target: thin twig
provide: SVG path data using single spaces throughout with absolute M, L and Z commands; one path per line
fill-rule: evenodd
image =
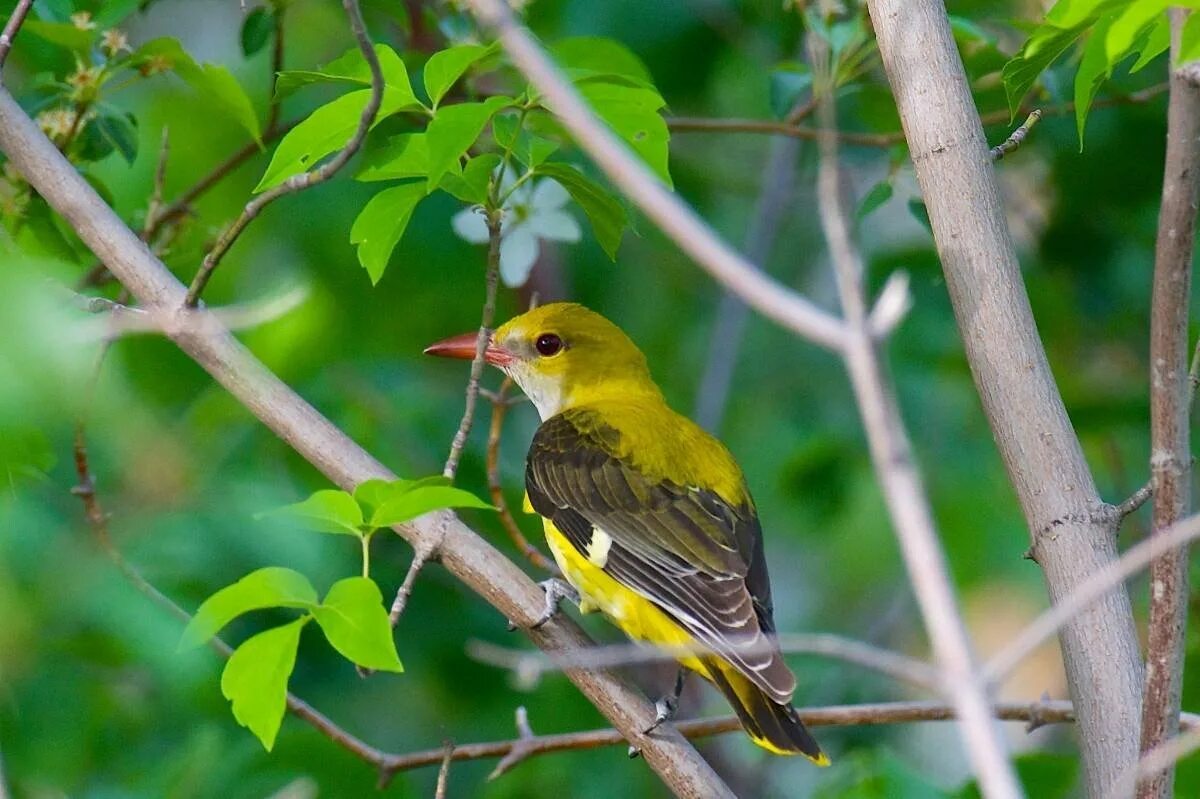
M 1191 468 L 1189 421 L 1188 326 L 1197 201 L 1200 196 L 1200 88 L 1175 71 L 1170 78 L 1164 175 L 1156 245 L 1151 308 L 1149 381 L 1151 450 L 1150 468 L 1154 494 L 1151 539 L 1189 513 Z M 1163 552 L 1151 565 L 1146 667 L 1141 732 L 1141 753 L 1145 755 L 1163 745 L 1176 734 L 1182 694 L 1189 587 L 1188 547 Z M 1169 799 L 1173 794 L 1173 770 L 1167 767 L 1137 786 L 1137 799 Z M 1190 12 L 1183 9 L 1170 9 L 1171 59 L 1177 59 L 1184 25 Z
M 501 759 L 487 777 L 488 781 L 493 781 L 509 771 L 521 762 L 536 753 L 536 743 L 537 739 L 529 722 L 527 709 L 523 706 L 518 706 L 515 712 L 515 724 L 518 735 L 512 747 Z
M 939 702 L 893 702 L 883 703 L 796 709 L 800 718 L 809 727 L 872 725 L 953 720 L 955 716 L 952 706 Z M 625 740 L 618 731 L 611 728 L 572 733 L 538 736 L 529 741 L 519 739 L 456 746 L 452 759 L 456 761 L 503 757 L 519 746 L 525 746 L 527 757 L 554 752 L 579 750 L 624 744 Z M 1075 722 L 1074 709 L 1069 701 L 1041 699 L 1030 702 L 998 702 L 992 709 L 995 717 L 1003 721 L 1036 722 L 1038 726 Z M 741 731 L 743 726 L 735 716 L 678 721 L 673 725 L 689 739 Z M 440 747 L 395 757 L 386 762 L 381 768 L 387 781 L 398 772 L 442 763 L 444 748 Z M 1183 724 L 1187 729 L 1200 729 L 1200 717 L 1184 713 Z
M 744 133 L 786 136 L 803 140 L 816 141 L 821 133 L 818 128 L 800 126 L 786 119 L 782 121 L 736 118 L 668 117 L 666 121 L 670 131 L 682 133 Z M 903 131 L 877 133 L 839 131 L 836 138 L 839 143 L 854 146 L 884 148 L 903 143 L 905 139 Z M 1130 94 L 1099 99 L 1092 104 L 1093 109 L 1146 103 L 1166 92 L 1169 85 L 1164 82 Z M 1072 101 L 1042 108 L 1041 115 L 1061 116 L 1073 113 L 1076 105 Z M 1011 116 L 1008 110 L 998 110 L 981 116 L 982 125 L 993 125 L 1007 122 Z
M 303 190 L 326 181 L 334 176 L 357 152 L 375 120 L 382 101 L 384 86 L 384 79 L 379 61 L 366 30 L 357 0 L 343 0 L 343 6 L 349 19 L 351 30 L 371 72 L 371 94 L 361 116 L 355 133 L 342 149 L 331 159 L 315 169 L 294 176 L 250 201 L 239 216 L 221 235 L 211 251 L 206 255 L 185 297 L 185 305 L 191 308 L 196 306 L 214 270 L 244 230 L 268 204 L 283 196 Z
M 434 554 L 433 547 L 424 547 L 415 550 L 412 562 L 390 608 L 389 619 L 392 628 L 396 627 L 411 595 L 416 578 L 424 566 Z
M 959 716 L 964 748 L 985 796 L 1003 799 L 1023 796 L 1001 732 L 991 717 L 986 686 L 979 678 L 966 629 L 960 614 L 929 503 L 918 472 L 891 383 L 883 368 L 871 324 L 863 283 L 864 270 L 861 257 L 852 240 L 844 206 L 839 172 L 836 112 L 832 97 L 824 93 L 818 113 L 824 135 L 818 140 L 818 212 L 830 255 L 847 328 L 842 354 L 867 435 L 868 444 L 905 564 L 949 697 Z M 826 47 L 820 37 L 809 35 L 811 49 Z M 824 63 L 824 57 L 813 57 L 812 63 Z
M 1000 160 L 1020 147 L 1030 131 L 1042 117 L 1043 113 L 1040 109 L 1036 109 L 1028 115 L 1025 121 L 1008 136 L 1001 144 L 997 145 L 990 150 L 991 159 L 995 162 Z
M 487 226 L 489 237 L 485 281 L 485 297 L 466 392 L 464 412 L 452 442 L 450 450 L 443 472 L 444 476 L 452 480 L 456 474 L 460 459 L 473 423 L 480 382 L 485 364 L 484 355 L 491 333 L 494 318 L 499 279 L 502 213 L 499 209 L 488 213 Z
M 1134 574 L 1146 568 L 1156 557 L 1200 538 L 1200 515 L 1192 515 L 1130 548 L 1118 559 L 1109 563 L 1080 582 L 1066 595 L 1027 626 L 983 667 L 985 679 L 994 684 L 999 684 L 1030 654 L 1045 640 L 1052 636 L 1084 610 L 1113 590 Z
M 754 267 L 724 241 L 671 191 L 603 124 L 528 31 L 516 21 L 505 0 L 468 0 L 472 12 L 484 25 L 492 29 L 517 68 L 544 97 L 548 105 L 583 150 L 618 188 L 694 261 L 725 286 L 769 318 L 813 342 L 836 352 L 840 349 L 844 331 L 840 319 Z
M 270 6 L 273 17 L 273 36 L 271 66 L 271 97 L 269 101 L 268 114 L 265 130 L 273 130 L 278 123 L 281 107 L 281 101 L 277 93 L 277 87 L 278 77 L 283 68 L 284 52 L 284 13 L 287 7 L 287 3 L 274 3 Z
M 1172 737 L 1153 749 L 1143 754 L 1134 768 L 1117 780 L 1106 799 L 1124 799 L 1132 795 L 1139 782 L 1143 785 L 1154 784 L 1158 779 L 1170 773 L 1174 764 L 1196 751 L 1200 748 L 1200 729 L 1192 729 L 1182 734 Z M 1184 726 L 1182 718 L 1179 726 Z
M 161 213 L 165 187 L 166 171 L 169 155 L 169 128 L 164 126 L 162 132 L 159 158 L 154 176 L 151 196 L 147 208 L 142 235 L 143 240 L 149 242 L 152 236 L 151 231 L 156 230 L 156 220 Z
M 1144 505 L 1153 496 L 1153 482 L 1148 482 L 1139 488 L 1125 500 L 1115 507 L 1117 513 L 1121 519 L 1123 519 L 1136 511 Z
M 674 661 L 687 656 L 711 654 L 710 650 L 698 644 L 683 646 L 653 646 L 645 644 L 619 644 L 594 647 L 564 656 L 550 656 L 538 650 L 512 649 L 477 640 L 467 642 L 467 653 L 476 660 L 513 671 L 524 685 L 529 685 L 547 672 L 575 668 L 599 669 L 638 664 Z M 944 682 L 936 666 L 863 642 L 832 634 L 784 634 L 770 637 L 756 636 L 752 641 L 738 642 L 738 651 L 748 655 L 778 651 L 788 654 L 801 654 L 827 657 L 863 667 L 911 685 L 940 693 L 944 688 Z
M 513 385 L 512 379 L 506 376 L 495 394 L 488 397 L 492 405 L 492 411 L 486 455 L 486 467 L 489 491 L 493 504 L 496 508 L 502 525 L 517 548 L 535 567 L 557 575 L 557 566 L 538 550 L 525 536 L 510 510 L 504 495 L 499 466 L 499 450 L 503 425 L 510 405 L 507 393 Z
M 143 240 L 150 241 L 167 225 L 179 220 L 189 212 L 196 201 L 239 167 L 261 153 L 262 149 L 257 142 L 250 142 L 212 169 L 170 204 L 165 206 L 155 218 L 153 223 L 144 229 Z M 78 288 L 98 287 L 105 284 L 112 276 L 104 263 L 98 262 L 93 265 L 77 284 Z M 262 144 L 269 144 L 289 132 L 300 120 L 294 120 L 263 131 Z
M 435 791 L 435 799 L 446 799 L 449 770 L 452 760 L 452 756 L 455 748 L 452 741 L 447 740 L 444 745 L 444 755 L 438 775 Z
M 0 34 L 0 67 L 2 67 L 10 51 L 16 36 L 28 13 L 33 4 L 33 0 L 19 0 Z

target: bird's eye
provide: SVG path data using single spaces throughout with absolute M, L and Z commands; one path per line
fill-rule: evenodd
M 535 347 L 538 353 L 546 358 L 554 355 L 561 351 L 563 347 L 563 341 L 558 335 L 551 333 L 545 333 L 536 338 Z

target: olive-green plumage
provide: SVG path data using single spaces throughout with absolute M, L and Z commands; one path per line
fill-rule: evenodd
M 680 662 L 706 677 L 728 698 L 754 742 L 778 754 L 803 754 L 822 766 L 829 762 L 797 717 L 790 703 L 796 682 L 770 636 L 774 633 L 773 608 L 759 521 L 740 469 L 727 448 L 692 422 L 669 408 L 650 375 L 644 356 L 624 333 L 609 321 L 579 305 L 558 303 L 541 307 L 517 317 L 495 331 L 488 348 L 488 360 L 506 371 L 534 402 L 543 420 L 532 441 L 527 462 L 526 484 L 530 505 L 544 518 L 548 544 L 566 578 L 580 591 L 583 609 L 598 608 L 633 637 L 666 646 L 696 642 L 707 652 Z

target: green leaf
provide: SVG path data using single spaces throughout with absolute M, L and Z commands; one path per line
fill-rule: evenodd
M 424 65 L 423 79 L 426 90 L 435 109 L 448 91 L 470 67 L 497 50 L 495 45 L 488 46 L 469 44 L 465 44 L 452 47 L 433 54 Z
M 932 226 L 927 207 L 923 200 L 918 198 L 909 199 L 908 206 L 909 210 L 912 216 L 932 235 Z
M 368 89 L 351 92 L 317 109 L 285 135 L 276 149 L 262 178 L 253 191 L 257 193 L 267 190 L 315 166 L 320 160 L 344 147 L 354 135 L 372 92 Z M 381 106 L 372 126 L 378 125 L 385 118 L 407 108 L 411 108 L 416 101 L 402 91 L 393 91 L 390 87 L 385 90 Z
M 1087 116 L 1092 102 L 1102 82 L 1111 75 L 1113 64 L 1106 55 L 1106 36 L 1116 19 L 1116 15 L 1107 15 L 1098 21 L 1083 50 L 1083 54 L 1074 80 L 1074 95 L 1077 129 L 1080 147 L 1082 152 Z
M 471 204 L 481 204 L 485 202 L 492 177 L 501 161 L 501 157 L 494 153 L 487 153 L 470 159 L 460 175 L 450 172 L 445 175 L 439 185 L 440 188 L 458 199 Z
M 429 153 L 426 135 L 422 133 L 407 133 L 391 136 L 384 146 L 364 154 L 362 166 L 355 177 L 358 181 L 368 182 L 427 176 L 429 169 Z
M 1078 25 L 1095 21 L 1101 14 L 1129 4 L 1132 0 L 1059 0 L 1046 14 L 1046 22 L 1061 28 L 1073 27 Z
M 468 492 L 451 486 L 431 484 L 425 483 L 406 486 L 397 486 L 392 493 L 373 513 L 370 522 L 372 527 L 386 527 L 400 524 L 432 511 L 447 508 L 474 508 L 494 510 L 494 507 Z
M 562 67 L 581 71 L 586 74 L 614 75 L 628 78 L 646 87 L 653 88 L 652 76 L 643 62 L 626 46 L 611 38 L 582 36 L 562 39 L 551 47 L 550 51 Z
M 305 500 L 257 515 L 261 517 L 281 515 L 293 520 L 311 530 L 319 532 L 360 537 L 363 520 L 361 509 L 350 494 L 340 490 L 324 489 L 315 492 Z
M 371 72 L 361 50 L 355 47 L 324 66 L 312 71 L 297 70 L 280 72 L 277 78 L 275 91 L 276 99 L 282 99 L 304 86 L 320 82 L 338 82 L 366 86 L 371 86 Z M 422 107 L 412 90 L 406 67 L 396 51 L 385 44 L 376 44 L 374 49 L 381 68 L 385 86 L 393 97 L 393 101 L 413 108 Z
M 287 683 L 294 668 L 300 633 L 310 617 L 306 616 L 291 623 L 264 631 L 246 640 L 231 655 L 222 673 L 221 686 L 223 695 L 231 701 L 233 714 L 238 723 L 250 729 L 259 739 L 268 752 L 272 749 L 286 709 Z
M 1181 35 L 1181 40 L 1177 63 L 1180 64 L 1195 60 L 1200 59 L 1200 13 L 1192 13 L 1187 16 Z
M 856 218 L 860 220 L 864 218 L 887 202 L 893 196 L 894 190 L 890 178 L 874 185 L 863 198 L 856 212 Z
M 1026 96 L 1041 73 L 1070 47 L 1090 25 L 1091 19 L 1067 28 L 1063 28 L 1047 23 L 1037 27 L 1018 53 L 1003 67 L 1002 74 L 1011 117 L 1015 117 Z
M 51 22 L 31 19 L 25 21 L 22 25 L 22 30 L 33 34 L 49 42 L 69 49 L 81 54 L 89 53 L 95 42 L 98 34 L 98 29 L 82 30 L 69 23 Z
M 542 163 L 559 148 L 558 143 L 536 135 L 520 127 L 517 115 L 497 115 L 492 122 L 493 136 L 500 147 L 510 149 L 518 161 L 529 168 L 535 168 Z
M 400 478 L 390 481 L 377 478 L 365 481 L 355 488 L 354 497 L 363 507 L 372 512 L 392 495 L 412 488 L 431 485 L 440 486 L 447 486 L 451 484 L 451 479 L 441 474 L 413 480 Z
M 138 137 L 136 127 L 136 118 L 132 115 L 122 115 L 106 114 L 96 118 L 91 124 L 95 127 L 98 134 L 105 140 L 131 165 L 136 158 L 138 147 Z
M 1123 11 L 1105 17 L 1108 23 L 1105 39 L 1106 61 L 1109 71 L 1134 50 L 1134 46 L 1140 36 L 1144 36 L 1160 16 L 1164 15 L 1168 4 L 1166 0 L 1138 0 L 1130 3 Z M 1093 37 L 1099 34 L 1099 22 L 1093 33 Z
M 240 37 L 242 52 L 247 57 L 252 56 L 261 50 L 268 42 L 273 32 L 275 21 L 274 14 L 267 6 L 259 6 L 254 9 L 246 16 L 241 29 Z
M 99 30 L 115 27 L 139 9 L 144 0 L 105 0 L 94 13 L 93 18 Z
M 440 107 L 426 129 L 429 154 L 429 171 L 427 181 L 428 191 L 434 190 L 447 172 L 452 170 L 454 163 L 474 144 L 493 115 L 499 110 L 512 104 L 513 99 L 497 95 L 483 102 L 470 102 Z
M 373 581 L 365 577 L 351 577 L 339 581 L 332 586 L 321 605 L 313 609 L 314 616 L 331 645 L 345 657 L 360 666 L 371 669 L 398 672 L 403 670 L 396 651 L 392 629 L 380 590 Z
M 1169 15 L 1161 14 L 1147 32 L 1145 38 L 1140 47 L 1138 57 L 1130 68 L 1130 74 L 1137 73 L 1170 47 L 1170 34 Z M 1186 37 L 1189 23 L 1196 19 L 1196 15 L 1188 15 L 1184 28 L 1184 36 Z
M 253 610 L 274 607 L 310 608 L 317 604 L 317 595 L 307 578 L 293 570 L 281 567 L 267 567 L 255 571 L 212 595 L 204 602 L 186 626 L 179 644 L 180 650 L 197 647 L 205 643 L 236 617 Z
M 373 285 L 378 283 L 387 267 L 391 253 L 399 242 L 416 206 L 427 195 L 425 183 L 414 182 L 383 190 L 375 195 L 364 207 L 353 224 L 350 235 L 350 243 L 358 246 L 357 253 L 359 261 L 367 271 Z
M 614 261 L 624 232 L 628 224 L 628 218 L 624 207 L 611 193 L 570 166 L 558 163 L 546 163 L 537 168 L 537 173 L 557 180 L 581 207 L 587 216 L 597 240 L 608 256 Z
M 247 130 L 255 141 L 261 143 L 261 129 L 251 101 L 229 70 L 223 66 L 211 64 L 198 64 L 183 49 L 179 41 L 171 38 L 158 38 L 144 44 L 131 55 L 131 64 L 143 64 L 153 59 L 165 59 L 177 75 L 196 91 L 208 98 Z
M 813 75 L 808 65 L 798 62 L 787 62 L 777 66 L 770 75 L 769 88 L 769 101 L 773 114 L 778 118 L 785 118 L 799 100 L 812 89 Z
M 673 186 L 669 172 L 668 153 L 669 132 L 665 122 L 658 112 L 666 103 L 655 90 L 604 83 L 587 83 L 579 87 L 580 92 L 602 119 L 641 156 L 651 168 L 669 187 Z

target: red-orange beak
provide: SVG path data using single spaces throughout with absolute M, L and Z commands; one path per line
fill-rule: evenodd
M 442 340 L 425 348 L 424 353 L 428 355 L 467 360 L 472 360 L 475 356 L 478 332 L 470 332 Z M 506 350 L 493 344 L 489 337 L 484 353 L 485 362 L 500 367 L 508 366 L 514 359 L 513 354 Z

